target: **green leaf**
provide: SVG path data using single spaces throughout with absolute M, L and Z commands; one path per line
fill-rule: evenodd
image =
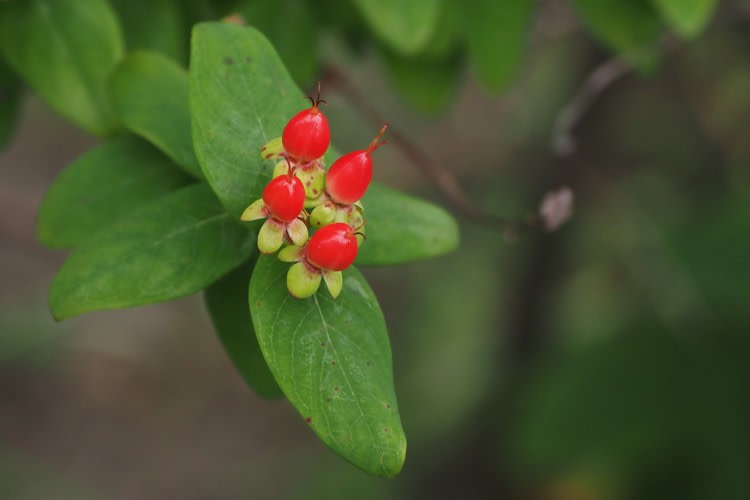
M 140 139 L 130 136 L 122 136 L 90 150 L 67 167 L 52 184 L 42 201 L 37 222 L 37 233 L 42 243 L 51 248 L 66 248 L 78 246 L 97 232 L 130 214 L 144 204 L 162 197 L 187 184 L 192 180 L 154 147 Z
M 153 0 L 146 2 L 134 2 L 130 0 L 109 0 L 117 14 L 124 34 L 126 45 L 129 50 L 151 50 L 160 52 L 181 63 L 186 63 L 188 54 L 188 28 L 185 17 L 181 11 L 181 2 L 177 0 Z
M 635 61 L 647 61 L 652 58 L 647 52 L 647 46 L 654 43 L 661 32 L 661 24 L 658 14 L 648 0 L 571 0 L 575 8 L 579 13 L 582 19 L 595 36 L 611 49 L 628 57 Z
M 399 417 L 393 384 L 391 352 L 383 316 L 376 299 L 363 277 L 353 267 L 344 272 L 344 286 L 340 296 L 334 300 L 324 288 L 311 298 L 301 300 L 291 297 L 286 286 L 286 273 L 290 265 L 279 261 L 273 256 L 261 256 L 251 278 L 249 296 L 251 314 L 260 346 L 274 376 L 287 397 L 318 436 L 334 451 L 358 467 L 371 474 L 390 477 L 398 473 L 403 465 L 406 443 Z
M 105 89 L 105 79 L 123 54 L 123 43 L 117 19 L 105 0 L 26 0 L 0 3 L 0 49 L 13 69 L 54 109 L 86 130 L 100 136 L 110 135 L 117 129 L 117 122 Z
M 390 265 L 428 258 L 448 253 L 456 249 L 459 243 L 459 232 L 458 225 L 454 218 L 441 208 L 428 202 L 411 197 L 394 190 L 372 184 L 362 201 L 366 223 L 366 241 L 361 245 L 356 262 L 359 265 Z
M 18 117 L 20 113 L 22 92 L 23 87 L 21 82 L 15 74 L 10 69 L 2 59 L 0 59 L 0 151 L 4 148 L 7 142 L 12 135 L 15 129 Z
M 236 6 L 233 10 L 243 15 L 249 24 L 265 34 L 273 45 L 294 79 L 300 85 L 309 85 L 314 78 L 319 67 L 319 59 L 318 48 L 319 39 L 316 21 L 311 3 L 303 0 L 253 0 L 243 2 Z
M 283 397 L 281 390 L 272 375 L 264 359 L 254 332 L 247 299 L 249 282 L 257 256 L 257 251 L 247 264 L 236 269 L 207 288 L 204 295 L 207 307 L 218 335 L 227 353 L 238 371 L 249 386 L 260 396 L 269 399 Z
M 432 36 L 419 55 L 435 59 L 444 59 L 451 55 L 463 51 L 463 47 L 465 43 L 466 20 L 465 11 L 469 4 L 461 0 L 443 0 L 443 6 L 438 20 L 433 32 Z
M 193 150 L 188 99 L 188 74 L 179 65 L 165 56 L 155 52 L 140 51 L 130 53 L 116 69 L 112 75 L 110 83 L 114 105 L 124 125 L 134 132 L 150 141 L 191 174 L 202 179 L 203 175 Z
M 50 304 L 54 317 L 59 320 L 95 310 L 128 307 L 168 300 L 184 296 L 204 288 L 244 261 L 253 252 L 255 244 L 254 233 L 249 232 L 226 213 L 206 184 L 184 188 L 149 204 L 134 212 L 127 218 L 101 231 L 71 253 L 55 278 L 50 293 Z
M 439 0 L 412 0 L 408 1 L 396 0 L 354 0 L 374 34 L 399 53 L 406 55 L 413 55 L 424 49 L 427 43 L 431 38 L 438 23 L 443 1 Z
M 195 151 L 208 181 L 229 212 L 238 218 L 250 203 L 261 197 L 262 191 L 271 175 L 272 166 L 260 158 L 260 149 L 268 140 L 280 136 L 289 118 L 309 104 L 294 83 L 268 40 L 256 29 L 225 23 L 200 23 L 193 29 L 190 78 L 190 104 L 193 121 L 193 135 Z
M 469 55 L 481 82 L 491 90 L 498 91 L 505 87 L 518 72 L 526 49 L 528 30 L 535 4 L 535 0 L 514 0 L 508 1 L 483 0 L 464 3 L 468 20 L 467 41 Z
M 450 54 L 443 58 L 433 58 L 421 56 L 411 57 L 404 57 L 386 49 L 382 51 L 381 59 L 395 85 L 412 106 L 425 113 L 435 113 L 441 110 L 454 93 L 458 85 L 458 81 L 461 74 L 461 61 L 458 54 Z
M 718 0 L 652 0 L 661 13 L 664 20 L 680 35 L 685 38 L 693 38 L 699 35 L 706 27 L 712 18 L 718 5 Z

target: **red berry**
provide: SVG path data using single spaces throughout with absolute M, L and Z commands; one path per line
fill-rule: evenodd
M 264 202 L 270 211 L 271 215 L 283 222 L 290 222 L 296 219 L 302 211 L 305 199 L 305 193 L 304 186 L 299 178 L 293 175 L 282 175 L 272 179 L 263 191 L 262 196 Z
M 357 255 L 358 247 L 355 230 L 345 223 L 340 222 L 327 225 L 315 232 L 310 238 L 305 248 L 305 254 L 308 262 L 317 268 L 329 271 L 340 271 L 349 267 L 354 261 Z
M 372 164 L 371 153 L 386 142 L 378 142 L 387 128 L 386 123 L 367 149 L 354 151 L 342 156 L 333 163 L 326 175 L 326 191 L 335 202 L 345 205 L 350 205 L 361 199 L 369 186 L 372 176 Z
M 321 102 L 326 102 L 320 99 L 320 84 L 318 84 L 318 97 L 314 101 L 311 96 L 312 108 L 301 111 L 291 118 L 285 127 L 282 134 L 282 141 L 285 151 L 296 160 L 303 163 L 315 160 L 323 156 L 330 144 L 330 131 L 327 119 L 318 107 Z

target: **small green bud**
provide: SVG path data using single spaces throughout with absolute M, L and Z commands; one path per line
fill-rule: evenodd
M 333 222 L 337 212 L 336 206 L 332 201 L 327 201 L 314 208 L 310 215 L 309 222 L 312 227 L 319 228 L 324 226 Z
M 325 171 L 320 163 L 316 161 L 308 165 L 296 169 L 295 174 L 302 182 L 305 189 L 306 197 L 311 200 L 318 199 L 324 191 L 325 183 Z

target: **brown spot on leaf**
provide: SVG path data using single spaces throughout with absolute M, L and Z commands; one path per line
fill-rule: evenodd
M 223 62 L 228 65 L 233 65 L 235 64 L 235 60 L 233 58 L 226 56 L 228 57 L 224 57 Z
M 312 422 L 312 417 L 307 417 L 305 420 L 305 422 L 309 424 L 310 423 Z

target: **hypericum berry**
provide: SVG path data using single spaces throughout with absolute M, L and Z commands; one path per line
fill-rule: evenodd
M 303 163 L 313 161 L 323 156 L 330 144 L 330 130 L 326 117 L 319 109 L 319 104 L 325 101 L 320 98 L 320 83 L 318 83 L 318 94 L 316 99 L 309 97 L 312 107 L 298 113 L 289 120 L 282 133 L 282 143 L 287 154 L 297 161 Z
M 308 229 L 306 223 L 299 219 L 300 214 L 304 214 L 303 207 L 305 200 L 305 190 L 301 180 L 295 176 L 290 166 L 286 174 L 273 178 L 263 190 L 262 198 L 257 200 L 247 207 L 241 216 L 242 221 L 252 221 L 260 219 L 267 219 L 261 227 L 258 234 L 258 248 L 262 253 L 267 254 L 277 251 L 286 241 L 290 241 L 296 245 L 303 245 L 308 237 Z
M 376 137 L 365 150 L 359 150 L 351 152 L 341 157 L 332 164 L 326 175 L 326 191 L 332 200 L 342 205 L 350 205 L 360 200 L 365 193 L 372 178 L 372 164 L 371 153 L 387 142 L 378 142 L 389 125 L 385 124 Z
M 311 236 L 305 248 L 305 257 L 310 264 L 317 268 L 328 271 L 340 271 L 349 267 L 355 260 L 358 250 L 358 245 L 355 229 L 343 222 L 326 225 Z
M 283 222 L 289 222 L 296 219 L 302 211 L 305 200 L 305 191 L 304 186 L 301 180 L 292 174 L 288 175 L 284 175 L 273 178 L 263 190 L 262 197 L 272 216 Z
M 294 262 L 287 274 L 287 286 L 290 293 L 297 298 L 302 299 L 312 296 L 319 288 L 321 281 L 325 282 L 330 293 L 335 298 L 339 295 L 343 287 L 343 276 L 342 271 L 350 266 L 357 257 L 359 228 L 355 229 L 344 222 L 326 225 L 311 236 L 304 246 L 287 246 L 280 251 L 278 257 L 282 262 Z

